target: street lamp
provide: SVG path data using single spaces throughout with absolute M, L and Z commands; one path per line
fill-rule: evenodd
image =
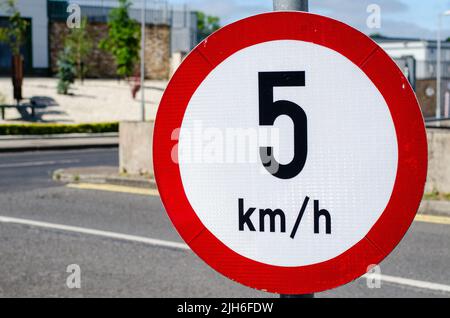
M 441 118 L 441 66 L 442 68 L 441 61 L 441 36 L 442 22 L 442 18 L 445 16 L 449 16 L 450 14 L 450 10 L 449 10 L 439 14 L 438 20 L 437 49 L 437 67 L 436 71 L 437 75 L 436 104 L 436 118 L 439 119 Z

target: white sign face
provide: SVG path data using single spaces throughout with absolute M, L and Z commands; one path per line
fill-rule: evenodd
M 232 55 L 212 71 L 198 88 L 187 106 L 179 137 L 178 159 L 183 186 L 190 204 L 206 228 L 223 243 L 238 254 L 264 264 L 288 267 L 304 266 L 323 262 L 338 256 L 363 239 L 382 214 L 390 199 L 397 173 L 398 149 L 396 133 L 389 109 L 382 95 L 367 76 L 354 64 L 344 56 L 328 48 L 307 42 L 288 40 L 279 40 L 251 46 Z M 260 153 L 260 148 L 272 146 L 275 161 L 281 165 L 264 169 L 267 162 Z M 292 165 L 293 158 L 297 159 L 298 165 Z

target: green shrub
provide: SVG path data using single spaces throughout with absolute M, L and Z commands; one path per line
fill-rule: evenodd
M 111 10 L 108 19 L 108 36 L 99 43 L 99 48 L 112 54 L 115 60 L 117 67 L 117 74 L 121 77 L 128 77 L 132 75 L 135 68 L 135 63 L 139 60 L 140 44 L 140 36 L 141 36 L 139 24 L 129 16 L 129 10 L 132 5 L 132 1 L 128 0 L 119 0 L 119 6 Z
M 119 125 L 116 121 L 115 123 L 105 123 L 83 124 L 10 124 L 0 125 L 0 135 L 42 135 L 61 134 L 84 133 L 103 133 L 118 132 Z
M 220 28 L 220 18 L 216 16 L 211 16 L 204 13 L 205 12 L 198 11 L 197 14 L 197 27 L 198 31 L 197 34 L 197 38 L 198 42 L 202 41 L 207 37 Z
M 84 17 L 79 28 L 71 28 L 65 40 L 65 47 L 68 51 L 68 54 L 73 55 L 68 59 L 75 64 L 76 76 L 83 82 L 86 74 L 88 70 L 87 69 L 88 62 L 93 48 L 93 42 L 92 37 L 90 33 L 87 28 L 88 24 L 88 21 L 86 17 Z
M 58 80 L 57 90 L 58 94 L 62 94 L 66 95 L 69 93 L 70 85 L 74 83 L 76 75 L 76 66 L 75 62 L 72 57 L 71 49 L 66 47 L 63 51 L 60 52 L 57 62 L 58 72 L 57 74 Z

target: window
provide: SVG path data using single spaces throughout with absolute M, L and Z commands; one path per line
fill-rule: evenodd
M 31 19 L 26 19 L 29 20 L 29 24 L 26 37 L 26 42 L 21 51 L 21 52 L 24 57 L 24 66 L 25 72 L 30 72 L 32 68 L 32 46 L 31 41 L 32 43 L 31 36 Z M 11 51 L 8 44 L 4 43 L 0 43 L 0 72 L 4 74 L 7 73 L 9 74 L 11 67 Z M 3 27 L 8 27 L 9 23 L 9 17 L 0 17 L 0 27 L 5 28 Z

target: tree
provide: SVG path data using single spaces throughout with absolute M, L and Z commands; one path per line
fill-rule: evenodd
M 65 40 L 65 46 L 68 50 L 68 54 L 71 54 L 71 59 L 75 62 L 76 66 L 76 75 L 83 83 L 87 70 L 87 60 L 93 48 L 93 42 L 92 38 L 90 34 L 87 30 L 87 20 L 85 17 L 81 22 L 80 28 L 72 28 L 69 33 Z
M 9 21 L 9 26 L 6 28 L 0 28 L 0 42 L 8 43 L 12 54 L 12 79 L 14 90 L 14 97 L 18 104 L 22 98 L 23 67 L 23 57 L 21 54 L 21 49 L 26 40 L 26 33 L 28 26 L 28 21 L 22 19 L 21 15 L 16 6 L 16 0 L 7 0 L 5 4 L 8 12 L 10 14 Z
M 382 39 L 386 38 L 385 36 L 380 33 L 373 33 L 368 36 L 372 39 Z
M 130 0 L 119 0 L 119 7 L 111 10 L 108 21 L 108 37 L 100 42 L 99 47 L 104 50 L 110 52 L 113 56 L 117 65 L 117 74 L 121 77 L 128 77 L 132 75 L 134 70 L 135 64 L 139 58 L 140 46 L 140 29 L 138 23 L 129 17 L 129 9 L 131 5 Z
M 66 95 L 69 93 L 70 85 L 74 82 L 76 75 L 76 64 L 73 58 L 73 52 L 69 51 L 71 49 L 66 47 L 63 51 L 61 51 L 58 57 L 57 63 L 58 69 L 57 78 L 58 76 L 58 81 L 57 90 L 58 94 L 62 94 Z
M 6 28 L 0 28 L 0 41 L 6 43 L 10 46 L 11 51 L 13 55 L 20 55 L 21 48 L 25 42 L 26 38 L 26 33 L 28 25 L 28 21 L 22 19 L 21 15 L 16 6 L 16 0 L 7 0 L 6 4 L 7 10 L 10 15 L 9 20 L 9 26 Z
M 220 18 L 216 16 L 213 16 L 207 15 L 203 12 L 199 11 L 197 13 L 197 20 L 198 38 L 198 42 L 200 42 L 211 34 L 216 31 L 220 28 Z

